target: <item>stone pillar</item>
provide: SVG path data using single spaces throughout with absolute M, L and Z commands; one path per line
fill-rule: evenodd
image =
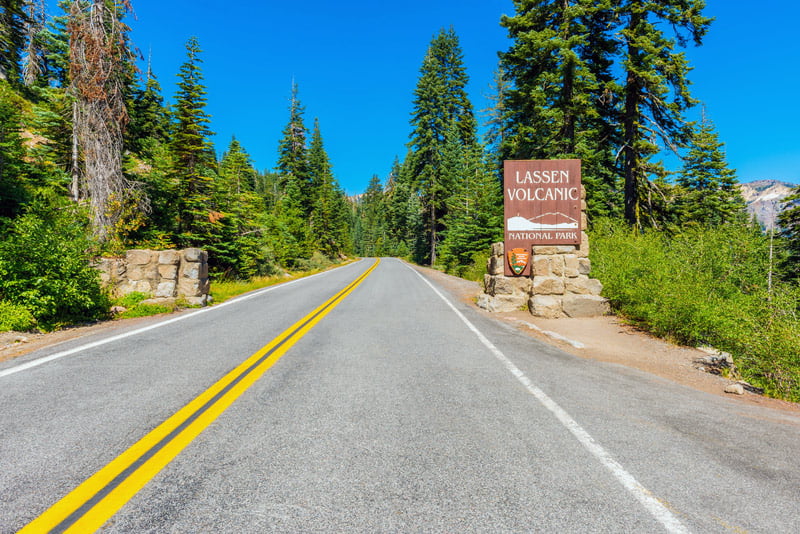
M 605 315 L 611 311 L 607 300 L 600 296 L 603 287 L 599 280 L 589 278 L 591 267 L 589 256 L 589 239 L 585 230 L 588 225 L 586 213 L 587 208 L 585 188 L 581 186 L 581 229 L 581 245 L 541 246 L 533 246 L 531 257 L 532 266 L 531 273 L 533 280 L 529 308 L 532 315 L 547 318 L 574 317 L 587 317 Z
M 610 310 L 607 300 L 600 296 L 602 285 L 598 280 L 589 278 L 591 266 L 588 256 L 589 242 L 588 237 L 584 231 L 580 246 L 534 246 L 532 252 L 532 288 L 528 306 L 532 315 L 547 318 L 572 317 L 587 317 L 607 314 Z
M 204 306 L 208 303 L 210 284 L 208 273 L 208 253 L 196 247 L 183 250 L 165 250 L 161 251 L 141 250 L 128 250 L 123 258 L 101 258 L 95 267 L 100 271 L 101 282 L 119 297 L 134 292 L 139 292 L 151 295 L 147 302 L 173 306 L 178 299 L 183 299 L 187 304 Z
M 492 252 L 487 265 L 488 274 L 484 275 L 484 292 L 478 297 L 477 305 L 491 312 L 503 312 L 514 311 L 527 308 L 531 287 L 531 279 L 527 277 L 504 277 L 504 244 L 500 242 L 492 245 Z
M 504 277 L 504 243 L 493 243 L 492 254 L 487 264 L 488 272 L 484 281 L 484 292 L 478 298 L 477 305 L 492 312 L 501 312 L 527 308 L 532 315 L 545 318 L 586 317 L 605 315 L 611 311 L 608 301 L 600 296 L 603 286 L 598 280 L 590 278 L 589 239 L 586 233 L 582 232 L 580 245 L 557 245 L 533 246 L 531 253 L 531 277 Z M 587 227 L 585 192 L 582 188 L 581 215 L 582 229 Z
M 178 295 L 184 297 L 187 302 L 191 305 L 198 305 L 205 306 L 208 301 L 208 294 L 210 287 L 210 283 L 208 275 L 208 257 L 207 252 L 197 248 L 190 248 L 182 251 L 182 260 L 180 264 L 178 283 Z

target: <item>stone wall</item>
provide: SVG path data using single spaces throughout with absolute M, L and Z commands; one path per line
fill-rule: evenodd
M 171 305 L 180 300 L 190 305 L 205 306 L 209 300 L 210 282 L 208 276 L 208 253 L 195 247 L 182 250 L 165 250 L 161 251 L 141 250 L 128 250 L 124 258 L 100 258 L 97 267 L 100 273 L 102 283 L 107 287 L 111 287 L 116 296 L 122 296 L 134 292 L 140 292 L 152 295 L 148 302 Z

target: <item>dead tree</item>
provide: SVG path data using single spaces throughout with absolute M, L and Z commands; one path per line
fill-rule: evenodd
M 26 5 L 27 17 L 25 31 L 25 37 L 26 41 L 22 75 L 24 84 L 28 86 L 34 85 L 44 70 L 44 59 L 40 34 L 45 27 L 46 23 L 45 0 L 27 0 Z
M 77 200 L 89 200 L 92 213 L 92 225 L 95 236 L 102 242 L 111 237 L 125 211 L 136 198 L 136 184 L 126 179 L 122 171 L 123 137 L 128 116 L 124 101 L 124 89 L 132 59 L 127 37 L 130 28 L 120 20 L 120 10 L 131 11 L 129 0 L 121 1 L 119 9 L 116 2 L 105 0 L 76 0 L 71 5 L 68 27 L 70 39 L 70 89 L 74 99 L 73 122 L 74 139 L 80 168 L 75 175 L 72 191 Z

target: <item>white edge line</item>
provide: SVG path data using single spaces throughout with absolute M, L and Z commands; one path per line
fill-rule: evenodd
M 690 532 L 648 489 L 643 486 L 620 464 L 558 404 L 539 388 L 509 359 L 490 341 L 429 281 L 416 270 L 409 266 L 407 267 L 414 272 L 436 293 L 494 355 L 545 408 L 549 410 L 602 465 L 608 469 L 611 473 L 651 514 L 668 532 L 684 534 Z
M 241 296 L 235 297 L 215 306 L 211 306 L 134 330 L 73 348 L 44 357 L 10 368 L 0 370 L 0 379 L 44 364 L 74 354 L 152 330 L 187 319 L 231 305 L 236 304 L 274 290 L 280 289 L 296 283 L 329 273 L 336 269 L 332 269 L 301 278 L 267 287 Z M 356 262 L 350 265 L 353 265 L 361 262 Z

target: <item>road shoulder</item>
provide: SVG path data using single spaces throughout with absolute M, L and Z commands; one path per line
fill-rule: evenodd
M 483 315 L 510 325 L 525 334 L 580 357 L 634 368 L 707 393 L 726 397 L 737 402 L 800 414 L 800 404 L 769 398 L 745 391 L 744 395 L 725 394 L 724 389 L 734 381 L 700 370 L 697 361 L 708 355 L 695 348 L 676 345 L 651 335 L 625 323 L 616 316 L 588 318 L 544 319 L 535 317 L 526 311 L 490 313 L 477 307 L 474 302 L 482 289 L 480 283 L 464 280 L 433 269 L 412 265 L 417 270 L 435 281 Z

